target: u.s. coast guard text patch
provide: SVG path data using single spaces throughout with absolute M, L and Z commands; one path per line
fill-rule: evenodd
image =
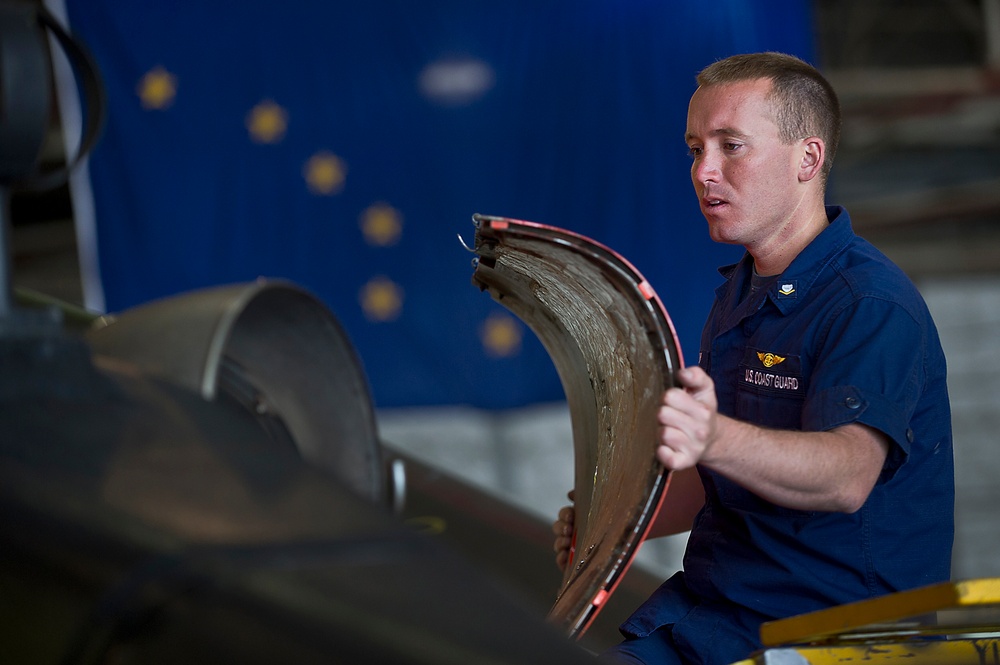
M 745 386 L 754 388 L 760 391 L 789 395 L 803 394 L 804 388 L 801 373 L 801 362 L 798 356 L 783 354 L 778 351 L 759 349 L 750 347 L 746 349 L 743 361 L 740 367 L 740 380 Z

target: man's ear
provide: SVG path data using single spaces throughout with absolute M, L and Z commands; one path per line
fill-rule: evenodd
M 802 140 L 802 151 L 798 177 L 801 182 L 806 182 L 811 180 L 820 175 L 826 156 L 824 141 L 818 137 L 810 137 Z

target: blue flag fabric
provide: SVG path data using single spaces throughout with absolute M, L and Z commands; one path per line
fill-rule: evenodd
M 711 243 L 692 192 L 682 131 L 696 72 L 715 59 L 739 52 L 777 49 L 813 60 L 810 3 L 799 0 L 719 0 L 708 10 L 701 0 L 506 0 L 500 3 L 465 0 L 276 3 L 266 0 L 48 0 L 93 54 L 105 81 L 110 109 L 104 136 L 90 157 L 84 185 L 93 201 L 93 220 L 76 211 L 81 244 L 98 258 L 91 306 L 114 312 L 152 299 L 202 287 L 267 277 L 290 279 L 320 296 L 344 325 L 364 364 L 377 407 L 453 404 L 502 409 L 564 398 L 552 361 L 529 329 L 471 285 L 471 258 L 456 236 L 472 239 L 474 212 L 520 218 L 566 228 L 598 240 L 628 258 L 651 282 L 672 316 L 688 363 L 695 362 L 699 333 L 719 279 L 717 266 L 736 260 L 741 250 Z

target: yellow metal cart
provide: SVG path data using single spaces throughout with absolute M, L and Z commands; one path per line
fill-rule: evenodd
M 764 649 L 736 665 L 872 665 L 880 663 L 896 663 L 910 665 L 1000 665 L 1000 577 L 942 583 L 839 606 L 764 624 L 761 634 Z

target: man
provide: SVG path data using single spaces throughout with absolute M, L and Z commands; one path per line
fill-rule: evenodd
M 839 137 L 840 111 L 832 86 L 811 66 L 789 55 L 765 53 L 736 56 L 714 63 L 701 72 L 689 106 L 686 139 L 692 159 L 692 181 L 713 240 L 745 246 L 743 261 L 726 268 L 701 340 L 699 365 L 679 372 L 681 387 L 666 391 L 658 415 L 657 457 L 680 481 L 694 486 L 690 509 L 678 505 L 653 527 L 654 534 L 691 529 L 682 571 L 666 581 L 620 628 L 626 640 L 606 654 L 615 662 L 723 664 L 741 660 L 760 647 L 759 628 L 762 622 L 944 580 L 950 576 L 954 494 L 952 444 L 945 361 L 934 324 L 916 288 L 885 256 L 853 233 L 846 210 L 824 206 L 825 186 Z M 573 514 L 567 507 L 555 524 L 557 563 L 565 565 Z

